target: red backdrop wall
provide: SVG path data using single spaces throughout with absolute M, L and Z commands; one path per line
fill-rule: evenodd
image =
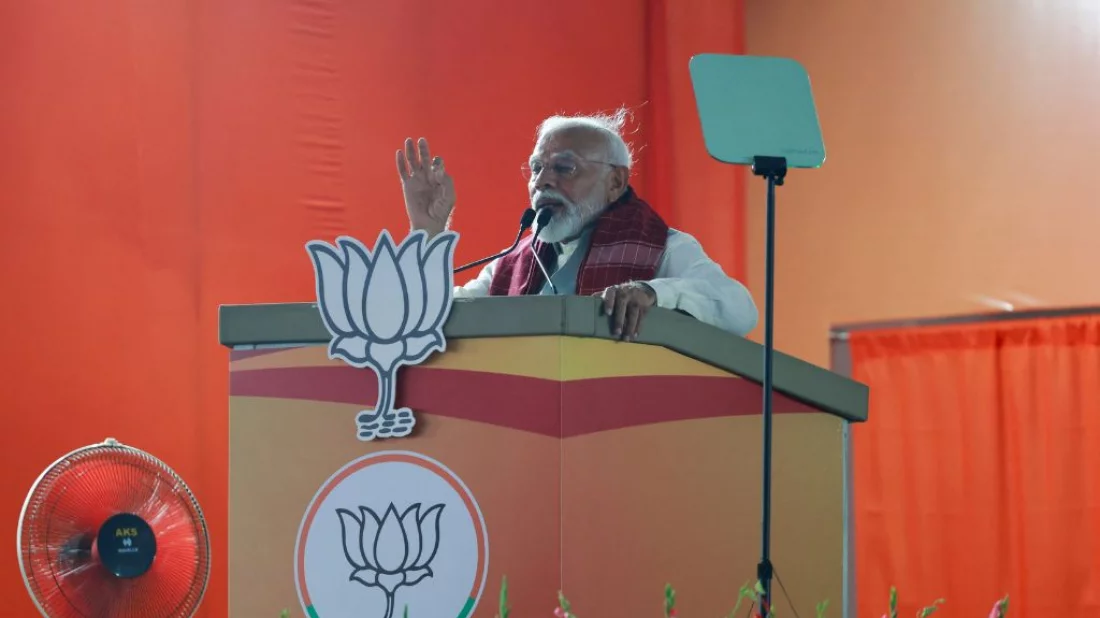
M 406 136 L 427 136 L 456 179 L 458 202 L 454 226 L 463 233 L 457 259 L 474 259 L 508 244 L 526 197 L 519 166 L 530 150 L 536 123 L 548 114 L 633 107 L 640 123 L 631 137 L 641 157 L 636 185 L 675 226 L 694 234 L 732 274 L 741 275 L 742 174 L 711 161 L 703 150 L 686 68 L 692 53 L 740 51 L 743 41 L 739 1 L 567 0 L 558 3 L 418 0 L 355 3 L 330 0 L 165 0 L 153 3 L 106 0 L 94 3 L 0 3 L 0 258 L 4 296 L 0 318 L 5 347 L 1 401 L 7 426 L 0 441 L 5 482 L 0 490 L 0 524 L 14 533 L 22 500 L 38 472 L 68 450 L 112 436 L 160 456 L 190 483 L 209 517 L 216 565 L 202 616 L 226 614 L 226 352 L 216 342 L 218 304 L 310 300 L 312 277 L 303 242 L 348 232 L 371 241 L 380 229 L 407 229 L 392 154 Z M 11 615 L 33 615 L 13 551 L 0 560 L 0 587 Z

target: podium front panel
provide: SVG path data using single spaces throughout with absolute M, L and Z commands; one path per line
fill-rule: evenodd
M 735 603 L 739 584 L 752 582 L 760 553 L 761 386 L 663 346 L 558 335 L 451 338 L 446 352 L 398 373 L 397 405 L 413 409 L 418 421 L 411 437 L 362 442 L 356 436 L 355 414 L 373 407 L 378 392 L 374 374 L 328 358 L 324 344 L 232 351 L 230 372 L 230 615 L 277 615 L 284 607 L 317 618 L 359 615 L 401 616 L 403 602 L 415 599 L 416 615 L 494 616 L 502 576 L 507 576 L 514 615 L 549 613 L 563 589 L 580 615 L 642 615 L 659 610 L 664 583 L 675 585 L 683 614 L 726 615 Z M 839 607 L 844 573 L 843 420 L 778 393 L 775 399 L 773 506 L 773 560 L 785 585 L 805 604 L 826 598 Z M 788 609 L 777 593 L 776 609 Z

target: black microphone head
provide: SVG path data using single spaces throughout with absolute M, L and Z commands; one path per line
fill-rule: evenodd
M 531 227 L 534 222 L 536 218 L 536 211 L 532 208 L 527 208 L 523 213 L 520 224 L 521 229 L 525 230 Z
M 543 208 L 538 211 L 536 219 L 537 224 L 540 229 L 546 226 L 550 221 L 553 216 L 553 211 L 549 208 Z

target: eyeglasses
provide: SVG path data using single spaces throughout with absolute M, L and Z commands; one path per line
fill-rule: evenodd
M 596 164 L 609 165 L 614 167 L 615 165 L 606 161 L 585 158 L 568 155 L 554 155 L 546 162 L 534 158 L 526 164 L 521 166 L 521 171 L 525 179 L 530 180 L 541 175 L 547 169 L 557 177 L 563 179 L 568 179 L 573 177 L 578 173 L 581 161 Z

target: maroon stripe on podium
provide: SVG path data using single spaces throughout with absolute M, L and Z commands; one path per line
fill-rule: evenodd
M 698 419 L 756 415 L 762 413 L 761 388 L 753 382 L 734 378 L 699 376 L 635 376 L 596 378 L 561 382 L 530 377 L 459 370 L 408 367 L 398 373 L 397 406 L 412 408 L 416 413 L 469 420 L 545 435 L 569 437 L 636 426 Z M 344 366 L 321 366 L 246 370 L 230 372 L 230 395 L 235 396 L 279 398 L 373 406 L 377 397 L 377 380 L 371 371 Z M 774 403 L 774 414 L 813 413 L 815 409 L 776 393 Z
M 562 420 L 562 438 L 643 425 L 709 418 L 758 415 L 762 413 L 762 388 L 757 384 L 743 379 L 702 376 L 629 376 L 569 381 L 562 383 L 562 409 L 567 411 Z M 773 397 L 773 414 L 816 412 L 812 407 L 775 393 Z
M 561 431 L 560 402 L 561 382 L 521 376 L 467 371 L 409 367 L 399 370 L 397 378 L 396 406 L 410 408 L 416 413 L 476 421 L 549 436 L 559 436 Z M 294 399 L 361 405 L 370 409 L 377 401 L 377 380 L 373 371 L 356 369 L 349 366 L 319 366 L 261 369 L 230 372 L 230 395 L 237 396 Z

